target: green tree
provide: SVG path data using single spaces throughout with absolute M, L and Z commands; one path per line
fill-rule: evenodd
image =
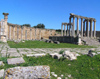
M 30 24 L 24 24 L 22 26 L 32 27 L 31 26 Z
M 43 24 L 37 24 L 37 26 L 32 26 L 35 28 L 45 28 L 45 25 Z

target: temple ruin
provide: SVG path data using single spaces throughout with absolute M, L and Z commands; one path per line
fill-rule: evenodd
M 82 16 L 76 15 L 72 13 L 70 13 L 69 22 L 70 23 L 62 23 L 61 28 L 61 36 L 67 36 L 73 36 L 74 37 L 78 35 L 79 33 L 81 36 L 82 37 L 96 37 L 96 30 L 95 32 L 96 28 L 96 19 L 95 18 L 91 18 Z M 79 19 L 81 19 L 81 30 L 79 30 Z M 75 21 L 76 23 L 75 18 L 77 18 L 77 23 L 76 24 L 78 25 L 75 25 Z M 75 34 L 75 26 L 77 29 Z M 63 25 L 64 27 L 64 34 L 63 31 Z M 66 35 L 66 31 L 68 31 L 67 32 L 67 35 Z M 66 30 L 66 28 L 67 25 L 67 30 Z M 93 24 L 94 24 L 94 25 L 93 26 Z

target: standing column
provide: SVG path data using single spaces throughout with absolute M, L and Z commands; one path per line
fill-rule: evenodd
M 79 33 L 79 17 L 77 17 L 77 36 Z
M 90 32 L 91 38 L 93 35 L 92 30 L 93 24 L 93 20 L 91 18 L 90 25 Z
M 25 40 L 27 40 L 27 29 L 25 32 Z
M 23 28 L 21 26 L 21 41 L 23 38 Z
M 66 36 L 66 23 L 64 26 L 64 36 Z
M 81 18 L 81 37 L 83 37 L 83 18 Z
M 9 38 L 11 41 L 11 26 L 9 26 Z
M 94 37 L 96 37 L 96 20 L 94 20 Z
M 5 20 L 4 27 L 4 35 L 6 35 L 6 39 L 8 39 L 8 27 L 7 22 L 9 13 L 3 13 L 4 17 L 4 22 Z
M 41 28 L 40 30 L 40 34 L 39 32 L 40 38 L 41 41 Z
M 15 38 L 15 26 L 13 26 L 13 41 Z
M 17 26 L 17 41 L 19 38 L 19 26 Z
M 73 23 L 72 32 L 72 36 L 75 37 L 75 17 L 73 17 Z
M 61 26 L 61 36 L 63 36 L 63 23 Z
M 30 40 L 32 40 L 32 29 L 30 29 Z
M 87 21 L 87 37 L 89 37 L 89 18 Z

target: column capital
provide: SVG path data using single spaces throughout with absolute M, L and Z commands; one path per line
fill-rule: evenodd
M 8 19 L 8 17 L 9 13 L 3 13 L 4 17 L 4 19 Z

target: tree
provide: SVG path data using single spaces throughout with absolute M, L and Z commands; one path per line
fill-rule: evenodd
M 22 26 L 32 27 L 31 26 L 30 24 L 24 24 Z
M 35 28 L 45 28 L 45 25 L 43 24 L 39 24 L 36 26 L 32 26 Z

